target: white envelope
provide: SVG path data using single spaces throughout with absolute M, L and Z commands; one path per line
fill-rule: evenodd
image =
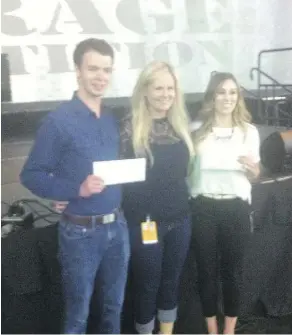
M 125 183 L 129 183 L 139 181 L 145 181 L 146 177 L 146 158 L 137 158 L 135 159 L 114 160 L 110 161 L 101 161 L 93 162 L 93 174 L 100 177 L 104 180 L 105 185 L 121 184 Z

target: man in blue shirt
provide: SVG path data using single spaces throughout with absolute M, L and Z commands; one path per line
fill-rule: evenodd
M 69 202 L 62 215 L 58 228 L 59 244 L 59 256 L 62 272 L 62 280 L 65 302 L 64 324 L 63 333 L 72 334 L 85 333 L 93 289 L 98 288 L 98 309 L 100 313 L 100 321 L 98 333 L 116 334 L 120 333 L 120 316 L 123 302 L 129 255 L 128 231 L 125 219 L 120 211 L 121 185 L 105 186 L 101 178 L 93 174 L 93 161 L 118 160 L 119 150 L 119 134 L 115 119 L 108 109 L 102 105 L 102 97 L 111 77 L 114 57 L 113 48 L 105 40 L 90 39 L 79 42 L 73 56 L 77 75 L 78 89 L 71 100 L 62 104 L 46 117 L 38 132 L 34 145 L 21 173 L 21 180 L 24 186 L 40 197 Z

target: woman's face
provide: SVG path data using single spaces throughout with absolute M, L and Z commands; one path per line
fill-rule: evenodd
M 236 83 L 231 79 L 227 79 L 229 80 L 225 80 L 222 84 L 220 84 L 215 93 L 214 103 L 215 105 L 215 111 L 217 114 L 226 115 L 231 115 L 234 110 L 236 106 L 238 101 L 239 95 L 238 89 Z
M 157 72 L 154 77 L 152 81 L 148 86 L 146 92 L 146 98 L 148 103 L 149 109 L 158 115 L 165 115 L 172 106 L 174 102 L 176 94 L 175 91 L 175 82 L 173 76 L 166 70 L 162 70 Z

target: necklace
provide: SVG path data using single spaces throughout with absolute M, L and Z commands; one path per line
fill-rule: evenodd
M 230 135 L 226 135 L 222 136 L 216 134 L 213 129 L 213 132 L 212 132 L 215 139 L 215 141 L 228 141 L 232 139 L 234 133 L 234 129 L 233 127 Z

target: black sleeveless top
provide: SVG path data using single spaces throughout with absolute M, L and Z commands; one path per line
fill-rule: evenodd
M 171 222 L 185 217 L 189 214 L 188 195 L 188 191 L 186 183 L 186 179 L 189 160 L 189 154 L 188 149 L 184 141 L 179 138 L 166 118 L 153 120 L 152 128 L 150 136 L 150 146 L 153 158 L 153 165 L 148 158 L 147 162 L 146 181 L 134 183 L 125 184 L 123 190 L 123 207 L 126 218 L 129 224 L 138 224 L 146 219 L 147 215 L 158 222 Z M 121 134 L 121 152 L 122 158 L 135 158 L 132 142 L 131 119 L 128 117 L 122 121 Z

